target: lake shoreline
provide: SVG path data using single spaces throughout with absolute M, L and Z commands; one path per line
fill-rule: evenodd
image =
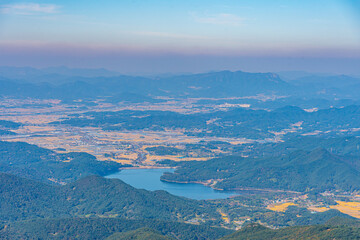
M 158 166 L 139 166 L 135 167 L 124 167 L 119 169 L 120 171 L 123 170 L 141 169 L 176 169 L 176 167 L 168 167 L 164 166 L 166 167 Z
M 240 194 L 229 191 L 220 191 L 213 188 L 202 183 L 179 183 L 162 181 L 160 178 L 166 172 L 173 172 L 177 168 L 171 167 L 141 167 L 143 168 L 135 167 L 131 167 L 129 168 L 123 169 L 116 173 L 106 176 L 106 178 L 114 178 L 119 179 L 132 186 L 139 189 L 143 189 L 151 191 L 162 190 L 166 191 L 174 195 L 188 198 L 197 200 L 222 199 L 233 197 Z
M 170 183 L 187 184 L 201 184 L 207 187 L 209 187 L 217 191 L 229 192 L 233 192 L 237 193 L 250 191 L 259 192 L 264 192 L 271 193 L 269 192 L 276 193 L 284 193 L 301 194 L 300 192 L 283 190 L 277 189 L 269 189 L 249 188 L 237 188 L 225 189 L 213 187 L 213 185 L 207 182 L 195 181 L 178 181 L 174 180 L 160 179 L 161 181 Z
M 240 195 L 240 193 L 251 191 L 255 192 L 272 193 L 286 193 L 297 194 L 301 194 L 300 192 L 283 190 L 277 189 L 269 189 L 249 188 L 245 188 L 247 187 L 241 188 L 236 188 L 226 189 L 218 188 L 214 187 L 211 183 L 207 182 L 197 181 L 178 181 L 174 180 L 162 179 L 160 176 L 160 181 L 167 183 L 184 184 L 200 184 L 206 187 L 208 187 L 216 191 L 221 192 L 231 192 L 235 194 Z M 152 169 L 175 169 L 175 171 L 177 167 L 169 167 L 163 166 L 165 167 L 159 166 L 137 166 L 135 167 L 125 167 L 120 169 L 121 172 L 121 170 Z
M 230 190 L 221 189 L 222 188 L 216 188 L 214 187 L 210 184 L 206 182 L 196 181 L 179 181 L 163 179 L 160 178 L 161 181 L 170 183 L 187 184 L 198 184 L 205 185 L 203 186 L 209 187 L 217 191 L 228 191 Z M 230 192 L 231 191 L 232 191 L 231 189 Z

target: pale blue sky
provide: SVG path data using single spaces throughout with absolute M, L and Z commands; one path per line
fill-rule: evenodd
M 206 56 L 215 60 L 217 56 L 219 59 L 272 58 L 360 59 L 360 34 L 359 1 L 333 0 L 256 0 L 248 1 L 236 0 L 185 0 L 181 1 L 169 0 L 109 0 L 97 1 L 91 0 L 35 1 L 8 1 L 0 0 L 0 50 L 4 53 L 0 59 L 0 64 L 11 65 L 18 59 L 17 64 L 44 66 L 49 65 L 74 65 L 81 60 L 83 66 L 117 68 L 116 63 L 122 56 L 140 60 L 134 62 L 139 68 L 133 67 L 131 72 L 149 71 L 141 66 L 141 61 L 152 58 L 164 58 L 167 65 L 172 59 L 177 65 L 181 59 L 193 56 L 201 60 L 202 69 L 193 68 L 188 71 L 206 71 Z M 171 71 L 187 71 L 186 66 L 178 69 L 171 67 Z M 215 67 L 209 63 L 208 71 Z M 125 67 L 117 67 L 122 71 L 126 71 Z M 33 60 L 26 64 L 31 55 Z M 223 61 L 222 68 L 227 68 Z M 165 68 L 163 72 L 168 72 Z

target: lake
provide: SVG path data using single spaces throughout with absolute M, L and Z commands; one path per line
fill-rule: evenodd
M 174 195 L 181 196 L 193 199 L 201 200 L 210 199 L 222 199 L 237 195 L 237 194 L 229 192 L 217 191 L 209 187 L 200 184 L 188 183 L 190 184 L 172 183 L 164 182 L 160 181 L 160 178 L 164 172 L 173 172 L 174 169 L 165 168 L 167 169 L 125 169 L 117 173 L 107 176 L 107 178 L 115 178 L 119 179 L 136 188 L 150 190 L 150 191 L 159 190 L 164 190 Z

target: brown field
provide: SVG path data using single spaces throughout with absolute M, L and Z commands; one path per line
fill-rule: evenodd
M 209 111 L 208 109 L 202 110 L 193 104 L 200 99 L 190 99 L 180 102 L 169 98 L 167 102 L 156 104 L 135 104 L 129 105 L 120 103 L 115 105 L 98 101 L 98 106 L 92 107 L 85 110 L 78 110 L 62 103 L 58 100 L 15 100 L 9 99 L 0 103 L 0 119 L 12 121 L 21 123 L 22 125 L 19 129 L 13 130 L 18 135 L 1 136 L 0 140 L 7 141 L 20 141 L 53 150 L 59 153 L 74 152 L 86 152 L 95 156 L 100 160 L 110 160 L 125 163 L 133 163 L 137 165 L 152 165 L 157 161 L 164 159 L 168 159 L 176 161 L 205 161 L 218 154 L 225 153 L 219 149 L 212 150 L 213 153 L 206 156 L 201 155 L 197 152 L 190 152 L 185 156 L 159 156 L 151 154 L 145 150 L 146 147 L 167 146 L 177 147 L 184 150 L 185 144 L 194 144 L 204 140 L 209 141 L 220 141 L 229 142 L 232 144 L 244 144 L 252 141 L 242 138 L 226 138 L 208 137 L 204 138 L 184 135 L 185 129 L 165 129 L 165 131 L 105 131 L 100 128 L 90 127 L 74 127 L 63 125 L 59 125 L 53 126 L 48 124 L 62 118 L 67 117 L 71 114 L 86 111 L 107 111 L 134 110 L 166 110 L 184 113 L 191 113 L 205 111 Z M 43 107 L 21 107 L 25 104 L 47 104 Z M 81 106 L 81 101 L 79 101 L 79 106 Z
M 335 209 L 345 214 L 347 214 L 351 216 L 356 218 L 360 218 L 360 202 L 350 202 L 340 201 L 336 201 L 337 203 L 337 205 L 333 205 L 326 207 L 316 207 L 312 206 L 307 208 L 311 211 L 318 212 L 323 212 L 331 209 Z
M 285 203 L 272 204 L 268 206 L 267 205 L 267 209 L 274 211 L 281 212 L 285 212 L 288 207 L 291 206 L 297 206 L 299 205 L 291 202 L 287 202 Z
M 46 124 L 52 122 L 57 121 L 61 118 L 66 116 L 62 115 L 52 114 L 50 115 L 46 114 L 42 114 L 34 115 L 30 113 L 25 115 L 3 116 L 0 116 L 1 120 L 5 120 L 17 122 L 24 124 L 31 124 L 35 125 L 40 124 Z
M 337 205 L 333 205 L 329 207 L 332 209 L 336 209 L 343 213 L 344 213 L 356 218 L 360 218 L 360 202 L 352 202 L 336 201 L 337 203 Z
M 229 224 L 230 222 L 230 220 L 227 214 L 226 214 L 220 210 L 217 211 L 220 213 L 221 217 L 224 222 Z
M 179 155 L 173 156 L 175 155 L 166 155 L 162 156 L 154 155 L 149 155 L 146 160 L 149 161 L 158 161 L 168 159 L 168 160 L 179 161 L 205 161 L 210 159 L 211 158 L 207 158 L 201 157 L 203 158 L 184 157 Z

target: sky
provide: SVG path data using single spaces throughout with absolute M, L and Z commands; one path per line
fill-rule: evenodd
M 159 73 L 200 72 L 221 70 L 268 71 L 290 71 L 294 70 L 351 74 L 360 74 L 360 0 L 248 0 L 120 0 L 78 0 L 46 1 L 41 0 L 25 1 L 14 1 L 0 0 L 0 65 L 44 67 L 64 65 L 70 67 L 106 68 L 124 73 L 143 74 Z

